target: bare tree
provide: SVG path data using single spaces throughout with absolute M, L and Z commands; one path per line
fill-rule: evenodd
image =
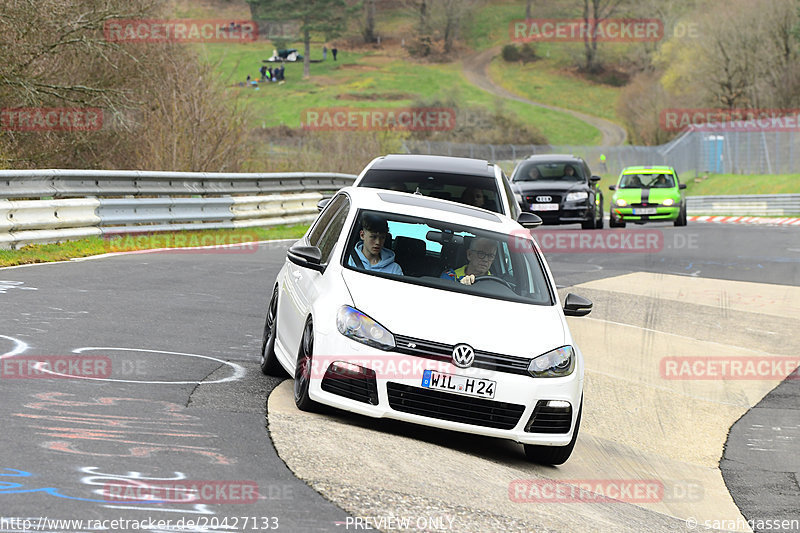
M 163 15 L 146 0 L 7 0 L 0 5 L 0 101 L 4 108 L 101 108 L 103 117 L 96 129 L 62 131 L 42 128 L 37 131 L 22 131 L 12 128 L 0 129 L 0 164 L 17 167 L 140 168 L 171 170 L 216 170 L 236 168 L 247 158 L 245 144 L 242 140 L 246 130 L 235 102 L 220 99 L 223 89 L 212 68 L 202 64 L 181 45 L 170 43 L 120 43 L 106 40 L 103 30 L 106 22 L 116 19 L 157 18 Z
M 375 31 L 376 0 L 365 0 L 364 3 L 365 18 L 364 39 L 365 43 L 373 43 L 377 41 L 377 35 Z
M 583 21 L 587 29 L 592 30 L 584 32 L 584 52 L 585 60 L 584 69 L 588 72 L 596 72 L 598 68 L 597 62 L 598 34 L 598 26 L 613 15 L 623 0 L 582 0 L 583 6 Z

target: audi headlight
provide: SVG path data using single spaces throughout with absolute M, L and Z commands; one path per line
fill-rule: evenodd
M 674 204 L 674 200 L 670 198 L 666 199 L 662 202 L 662 205 L 667 206 L 671 206 Z
M 586 200 L 588 197 L 588 192 L 582 191 L 584 192 L 576 192 L 568 193 L 566 199 L 567 202 Z
M 338 310 L 336 319 L 338 331 L 345 336 L 364 344 L 383 350 L 390 350 L 396 347 L 393 335 L 385 328 L 380 324 L 358 310 L 349 306 L 343 306 Z
M 563 346 L 534 358 L 530 363 L 528 367 L 528 372 L 534 377 L 562 377 L 570 374 L 574 371 L 575 365 L 575 354 L 574 349 L 570 346 Z
M 623 207 L 627 206 L 627 204 L 626 200 L 620 198 L 616 200 L 616 205 L 619 207 Z

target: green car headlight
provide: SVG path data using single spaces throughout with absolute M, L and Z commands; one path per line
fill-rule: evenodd
M 588 193 L 584 191 L 580 192 L 576 192 L 568 193 L 566 199 L 567 202 L 586 200 L 588 197 Z
M 621 198 L 616 200 L 616 205 L 619 207 L 623 207 L 627 206 L 627 201 Z
M 528 372 L 534 377 L 561 377 L 569 375 L 575 370 L 575 353 L 573 347 L 569 346 L 563 346 L 534 358 L 530 363 L 528 367 Z
M 358 342 L 383 350 L 392 350 L 396 345 L 393 335 L 385 328 L 380 324 L 355 308 L 348 306 L 343 306 L 338 310 L 336 318 L 337 328 L 341 334 Z
M 662 202 L 662 205 L 666 206 L 670 206 L 674 205 L 674 200 L 670 198 L 666 199 Z

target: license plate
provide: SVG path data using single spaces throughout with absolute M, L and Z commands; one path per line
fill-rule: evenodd
M 559 211 L 559 204 L 555 203 L 550 203 L 548 204 L 531 204 L 531 211 Z
M 423 374 L 422 383 L 422 387 L 436 389 L 470 396 L 493 399 L 494 398 L 496 387 L 496 382 L 489 380 L 442 373 L 430 370 L 425 370 Z
M 633 214 L 636 215 L 652 215 L 657 213 L 657 209 L 653 207 L 649 207 L 645 208 L 633 208 Z

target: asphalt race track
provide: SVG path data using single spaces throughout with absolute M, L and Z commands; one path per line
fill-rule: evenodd
M 336 413 L 302 414 L 291 403 L 291 382 L 262 376 L 257 365 L 268 295 L 289 243 L 266 243 L 257 248 L 131 254 L 0 270 L 0 357 L 3 427 L 0 472 L 0 532 L 130 530 L 167 531 L 337 531 L 376 528 L 395 532 L 406 519 L 410 531 L 634 531 L 751 530 L 746 520 L 800 519 L 797 452 L 800 429 L 798 386 L 777 373 L 735 380 L 701 379 L 665 374 L 665 361 L 678 357 L 773 358 L 800 354 L 800 228 L 694 224 L 681 228 L 658 225 L 592 233 L 607 235 L 651 231 L 650 248 L 623 250 L 605 236 L 606 254 L 589 253 L 545 228 L 540 238 L 562 294 L 573 291 L 596 302 L 591 316 L 569 321 L 588 363 L 582 432 L 572 458 L 562 467 L 546 468 L 527 463 L 518 444 Z M 513 487 L 551 481 L 594 484 L 655 482 L 662 488 L 656 497 L 573 502 L 535 501 Z M 41 361 L 59 362 L 63 374 L 78 369 L 83 380 L 42 370 Z M 56 524 L 58 518 L 84 522 Z

